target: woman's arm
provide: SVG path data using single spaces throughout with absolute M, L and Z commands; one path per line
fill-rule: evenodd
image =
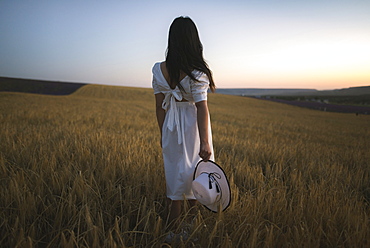
M 211 150 L 209 142 L 209 129 L 208 131 L 209 123 L 209 114 L 208 107 L 206 99 L 205 101 L 201 101 L 196 103 L 197 111 L 197 120 L 200 138 L 200 149 L 199 156 L 205 161 L 209 160 L 210 157 L 212 153 Z
M 163 93 L 158 93 L 160 94 L 155 94 L 156 115 L 158 124 L 160 131 L 161 137 L 161 141 L 160 143 L 162 148 L 162 129 L 165 117 L 165 111 L 162 107 L 162 104 L 165 97 Z

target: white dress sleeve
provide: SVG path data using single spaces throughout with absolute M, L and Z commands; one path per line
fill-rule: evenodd
M 207 100 L 207 92 L 209 88 L 209 80 L 206 74 L 202 72 L 198 78 L 197 77 L 198 81 L 192 81 L 191 84 L 191 92 L 195 103 L 202 101 Z
M 161 92 L 159 88 L 158 83 L 155 77 L 155 75 L 153 75 L 152 83 L 152 87 L 154 91 L 154 94 L 162 93 Z
M 159 66 L 157 62 L 153 67 L 152 70 L 153 77 L 152 80 L 152 87 L 154 91 L 154 95 L 155 94 L 161 93 L 160 89 L 158 85 L 158 82 L 156 77 L 159 75 L 157 75 L 158 73 L 158 66 Z

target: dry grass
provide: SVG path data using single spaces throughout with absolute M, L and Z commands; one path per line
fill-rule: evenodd
M 161 247 L 165 234 L 165 186 L 158 131 L 154 110 L 154 98 L 150 89 L 144 89 L 88 85 L 69 96 L 49 96 L 14 93 L 0 93 L 0 234 L 0 247 Z M 368 247 L 367 239 L 370 235 L 369 219 L 370 183 L 370 116 L 361 116 L 313 111 L 285 105 L 240 97 L 212 94 L 209 98 L 214 137 L 216 160 L 222 165 L 229 176 L 232 185 L 233 201 L 229 209 L 224 214 L 211 214 L 201 207 L 192 236 L 198 241 L 191 240 L 179 246 L 189 247 Z

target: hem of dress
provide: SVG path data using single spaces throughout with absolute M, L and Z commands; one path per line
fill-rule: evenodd
M 188 200 L 196 200 L 195 196 L 185 196 L 187 195 L 183 196 L 168 196 L 167 194 L 167 198 L 169 198 L 169 199 L 174 201 L 177 200 L 175 201 L 180 200 L 185 200 L 183 199 Z

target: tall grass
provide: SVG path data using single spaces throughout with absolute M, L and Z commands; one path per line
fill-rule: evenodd
M 145 89 L 88 85 L 69 96 L 50 96 L 14 93 L 0 93 L 0 247 L 162 247 L 165 236 L 166 214 L 165 185 L 158 130 L 154 110 L 154 98 L 150 89 Z M 182 243 L 184 247 L 363 247 L 369 246 L 367 239 L 370 234 L 369 220 L 370 182 L 370 117 L 313 111 L 275 103 L 240 97 L 211 94 L 209 99 L 216 159 L 224 168 L 230 179 L 233 197 L 231 207 L 223 214 L 212 214 L 200 206 L 198 216 L 189 241 Z

